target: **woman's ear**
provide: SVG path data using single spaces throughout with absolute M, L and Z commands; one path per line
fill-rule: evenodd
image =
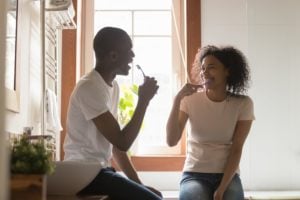
M 226 74 L 227 79 L 228 78 L 230 74 L 230 72 L 229 68 L 226 68 L 226 73 L 225 71 Z

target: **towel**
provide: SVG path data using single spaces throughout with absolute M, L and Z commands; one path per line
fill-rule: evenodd
M 98 162 L 94 162 L 66 161 L 56 161 L 55 164 L 55 172 L 52 174 L 47 176 L 47 194 L 56 195 L 74 195 L 86 186 L 96 177 L 99 172 L 101 167 Z
M 58 113 L 57 99 L 56 95 L 52 90 L 48 89 L 46 89 L 46 105 L 45 103 L 46 109 L 46 114 L 47 130 L 52 131 L 56 133 L 59 133 L 62 129 L 63 131 L 60 120 Z

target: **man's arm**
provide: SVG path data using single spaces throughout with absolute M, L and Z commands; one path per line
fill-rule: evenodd
M 93 119 L 93 121 L 97 128 L 110 143 L 115 146 L 120 150 L 123 151 L 127 151 L 137 136 L 141 126 L 148 104 L 148 102 L 144 102 L 146 103 L 140 101 L 137 106 L 133 116 L 129 123 L 121 130 L 119 123 L 109 111 L 106 112 Z
M 113 157 L 114 161 L 118 164 L 119 168 L 123 171 L 128 178 L 140 184 L 142 184 L 141 180 L 140 180 L 134 167 L 127 153 L 128 152 L 121 151 L 119 150 L 115 147 L 113 147 Z
M 127 153 L 128 152 L 121 151 L 119 150 L 115 147 L 113 147 L 113 158 L 120 168 L 125 174 L 128 178 L 136 182 L 137 183 L 142 184 L 141 180 L 140 180 L 136 171 Z M 161 192 L 151 187 L 147 186 L 144 187 L 146 187 L 153 192 L 159 196 L 162 197 L 162 196 Z
M 150 101 L 156 93 L 158 88 L 157 81 L 153 78 L 147 78 L 142 86 L 139 87 L 139 93 L 138 102 L 134 113 L 131 119 L 127 125 L 121 130 L 119 125 L 117 121 L 109 111 L 102 114 L 93 119 L 94 123 L 98 129 L 108 141 L 122 151 L 127 151 L 137 136 L 141 126 L 146 110 Z

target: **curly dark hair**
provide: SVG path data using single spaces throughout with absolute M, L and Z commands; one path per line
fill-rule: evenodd
M 243 53 L 239 50 L 231 46 L 218 47 L 211 45 L 209 45 L 202 48 L 201 47 L 200 56 L 200 64 L 206 56 L 211 55 L 217 58 L 229 71 L 229 75 L 227 81 L 227 90 L 233 94 L 234 95 L 241 95 L 247 92 L 248 86 L 249 88 L 250 74 L 249 66 L 246 59 L 246 58 Z

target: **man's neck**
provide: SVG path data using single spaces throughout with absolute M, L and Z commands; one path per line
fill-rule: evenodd
M 101 76 L 106 83 L 110 86 L 112 86 L 112 83 L 116 76 L 114 73 L 103 70 L 101 69 L 104 69 L 100 67 L 96 67 L 95 69 Z

